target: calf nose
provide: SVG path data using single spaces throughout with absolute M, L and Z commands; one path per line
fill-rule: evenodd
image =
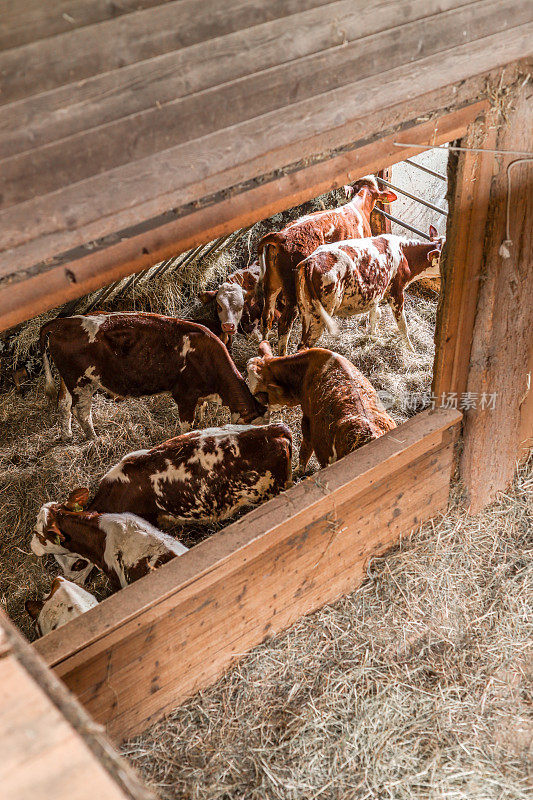
M 235 325 L 232 323 L 222 323 L 221 326 L 223 331 L 229 333 L 235 333 L 236 329 Z

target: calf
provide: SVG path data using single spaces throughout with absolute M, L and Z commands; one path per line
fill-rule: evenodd
M 248 362 L 249 382 L 253 392 L 260 395 L 271 409 L 284 405 L 293 406 L 300 404 L 303 412 L 302 423 L 302 441 L 299 457 L 299 470 L 304 472 L 313 451 L 322 467 L 339 459 L 361 446 L 377 438 L 396 427 L 394 422 L 384 409 L 372 385 L 347 359 L 326 349 L 316 348 L 289 356 L 274 358 L 268 342 L 261 342 L 259 355 Z
M 282 291 L 284 300 L 284 308 L 278 323 L 279 343 L 278 348 L 280 356 L 285 354 L 292 327 L 297 314 L 296 277 L 299 263 L 321 245 L 346 239 L 371 236 L 370 215 L 377 201 L 392 203 L 397 196 L 389 190 L 381 191 L 374 176 L 366 176 L 351 186 L 344 187 L 350 202 L 336 209 L 316 212 L 298 219 L 279 232 L 263 236 L 258 245 L 258 253 L 264 272 L 264 305 L 262 317 L 262 333 L 265 340 L 273 323 L 276 299 Z
M 438 274 L 440 255 L 444 239 L 438 236 L 435 228 L 430 226 L 431 242 L 424 242 L 388 235 L 364 239 L 355 239 L 321 246 L 299 266 L 297 281 L 297 297 L 299 310 L 302 318 L 302 338 L 299 347 L 312 347 L 326 327 L 330 333 L 337 333 L 337 326 L 331 318 L 333 314 L 345 316 L 370 312 L 371 333 L 375 332 L 380 312 L 379 303 L 385 299 L 391 307 L 399 329 L 409 349 L 414 350 L 408 332 L 404 309 L 404 289 L 413 281 L 423 276 Z
M 94 596 L 79 586 L 58 575 L 52 583 L 49 595 L 42 600 L 28 600 L 25 604 L 26 610 L 35 622 L 38 635 L 42 636 L 58 628 L 96 606 L 98 602 Z
M 133 512 L 155 524 L 164 524 L 168 519 L 183 523 L 195 521 L 205 522 L 223 520 L 231 516 L 241 507 L 255 504 L 278 493 L 289 485 L 291 478 L 292 436 L 287 426 L 278 424 L 257 427 L 232 425 L 195 431 L 173 438 L 150 450 L 143 450 L 127 455 L 103 477 L 88 509 L 100 512 Z
M 73 491 L 65 504 L 49 502 L 40 509 L 30 547 L 36 555 L 72 556 L 81 557 L 98 567 L 107 575 L 114 589 L 126 586 L 177 556 L 182 555 L 188 549 L 173 537 L 159 530 L 144 519 L 131 513 L 100 513 L 84 510 L 90 493 L 84 488 Z
M 92 399 L 97 390 L 103 390 L 115 398 L 170 393 L 178 405 L 183 430 L 191 429 L 198 399 L 215 399 L 229 407 L 235 422 L 260 422 L 265 409 L 252 397 L 244 380 L 231 359 L 226 348 L 217 337 L 201 325 L 155 314 L 135 313 L 117 313 L 54 319 L 42 326 L 40 333 L 40 345 L 44 363 L 46 382 L 45 391 L 49 397 L 54 398 L 55 388 L 46 352 L 46 339 L 52 357 L 62 379 L 62 390 L 60 396 L 62 430 L 64 437 L 70 437 L 72 412 L 88 438 L 95 438 L 91 413 Z
M 207 290 L 200 294 L 199 298 L 204 305 L 216 300 L 217 328 L 209 326 L 220 338 L 230 351 L 233 338 L 239 326 L 244 333 L 249 335 L 258 331 L 263 305 L 262 300 L 259 295 L 259 287 L 263 277 L 262 269 L 258 261 L 254 261 L 252 264 L 229 275 L 226 280 L 215 290 Z

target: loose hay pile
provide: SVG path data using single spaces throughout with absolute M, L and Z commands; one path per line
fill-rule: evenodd
M 532 688 L 533 580 L 533 466 L 532 462 L 517 474 L 514 487 L 484 513 L 470 519 L 456 505 L 440 520 L 425 526 L 388 556 L 370 562 L 367 582 L 352 595 L 301 620 L 282 635 L 256 648 L 213 687 L 189 700 L 170 717 L 124 747 L 124 752 L 164 798 L 275 800 L 341 800 L 429 798 L 453 800 L 524 799 L 531 796 L 533 745 Z

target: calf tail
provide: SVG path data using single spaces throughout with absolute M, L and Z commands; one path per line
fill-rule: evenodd
M 51 370 L 49 361 L 46 349 L 48 336 L 51 331 L 54 320 L 41 327 L 39 338 L 40 349 L 43 362 L 45 378 L 45 385 L 44 390 L 46 395 L 52 403 L 56 401 L 57 397 L 57 391 Z
M 297 300 L 302 320 L 304 317 L 304 313 L 310 306 L 317 311 L 326 328 L 331 335 L 336 335 L 340 332 L 338 325 L 324 307 L 315 289 L 312 279 L 312 260 L 308 258 L 302 261 L 297 268 L 296 287 Z

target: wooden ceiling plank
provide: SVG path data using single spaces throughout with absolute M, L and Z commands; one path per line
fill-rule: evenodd
M 245 30 L 232 32 L 212 40 L 208 49 L 201 43 L 70 84 L 0 107 L 0 158 L 6 158 L 155 107 L 159 108 L 170 102 L 275 66 L 384 30 L 402 21 L 406 24 L 419 18 L 428 16 L 442 5 L 442 0 L 399 0 L 387 15 L 380 14 L 384 0 L 370 0 L 358 14 L 353 14 L 353 0 L 338 0 L 326 8 L 318 7 L 293 16 L 289 27 L 285 18 L 258 25 Z M 326 11 L 335 17 L 335 25 L 324 25 Z M 446 0 L 445 6 L 452 6 L 458 0 Z
M 470 74 L 483 73 L 489 64 L 493 67 L 519 56 L 524 50 L 533 46 L 533 24 L 508 31 L 418 63 L 415 74 L 410 65 L 333 92 L 228 130 L 96 177 L 44 198 L 37 198 L 0 214 L 0 251 L 5 250 L 0 267 L 0 279 L 18 269 L 25 269 L 40 261 L 101 236 L 109 235 L 176 207 L 199 200 L 203 197 L 298 160 L 329 152 L 351 140 L 350 131 L 357 131 L 357 120 L 376 110 L 376 105 L 393 106 L 397 98 L 407 96 L 406 111 L 414 104 L 413 87 L 422 95 L 446 84 L 465 80 Z M 386 109 L 381 121 L 384 131 L 389 128 Z M 451 105 L 458 88 L 457 84 L 450 93 Z
M 251 27 L 262 22 L 282 17 L 288 17 L 305 9 L 328 4 L 335 0 L 265 0 L 227 0 L 223 3 L 213 0 L 202 0 L 200 14 L 198 0 L 175 0 L 167 3 L 35 42 L 0 53 L 0 75 L 2 82 L 0 104 L 10 102 L 100 73 L 120 68 L 138 61 L 197 43 L 214 39 L 226 33 Z
M 161 106 L 157 105 L 137 114 L 0 161 L 0 185 L 1 205 L 4 209 L 33 197 L 50 193 L 67 186 L 187 142 L 213 133 L 352 83 L 355 74 L 360 81 L 405 65 L 406 53 L 417 52 L 419 60 L 483 38 L 499 24 L 501 17 L 501 0 L 482 0 L 473 6 L 436 15 L 372 35 L 346 45 L 332 48 L 265 71 Z M 524 5 L 522 0 L 515 0 L 513 28 L 533 20 L 533 7 Z M 250 53 L 249 69 L 253 68 L 255 57 Z M 307 36 L 307 29 L 302 29 L 302 37 Z M 412 70 L 416 70 L 416 62 L 411 62 Z

